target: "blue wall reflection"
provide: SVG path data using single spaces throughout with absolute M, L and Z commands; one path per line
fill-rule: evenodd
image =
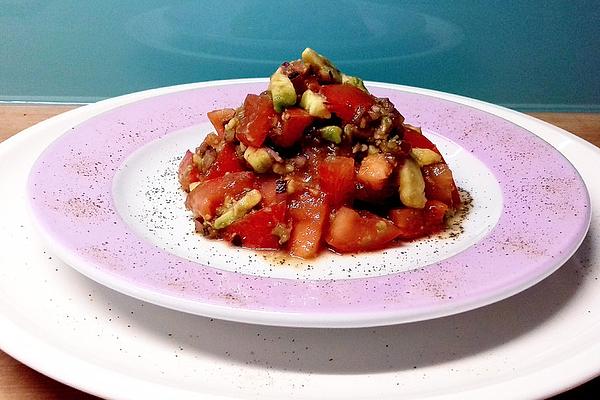
M 403 1 L 367 0 L 327 1 L 288 1 L 267 2 L 258 0 L 186 1 L 155 1 L 124 2 L 113 0 L 99 2 L 0 0 L 0 100 L 88 102 L 143 89 L 206 80 L 263 76 L 270 74 L 282 60 L 297 58 L 304 47 L 310 46 L 332 58 L 342 69 L 366 79 L 411 85 L 456 93 L 524 110 L 553 110 L 600 111 L 600 2 L 596 1 Z

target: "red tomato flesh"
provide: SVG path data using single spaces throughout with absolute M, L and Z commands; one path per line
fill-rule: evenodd
M 280 238 L 272 233 L 274 228 L 279 224 L 285 224 L 286 202 L 283 201 L 272 205 L 264 207 L 257 211 L 253 211 L 224 229 L 223 236 L 226 240 L 232 241 L 237 236 L 241 243 L 242 247 L 258 249 L 278 249 L 280 246 L 279 242 Z
M 185 154 L 179 166 L 178 173 L 178 178 L 180 183 L 182 187 L 185 191 L 189 191 L 189 185 L 200 180 L 199 170 L 198 169 L 193 162 L 193 153 L 188 150 Z
M 325 240 L 332 248 L 341 253 L 347 253 L 373 250 L 382 248 L 397 237 L 401 231 L 390 221 L 365 211 L 358 212 L 348 207 L 341 207 L 334 214 L 325 238 Z
M 374 99 L 370 94 L 366 93 L 355 87 L 347 84 L 334 84 L 320 87 L 320 93 L 325 95 L 327 107 L 330 112 L 334 113 L 341 119 L 343 123 L 352 123 L 355 117 L 370 109 L 375 103 Z
M 269 206 L 287 200 L 287 194 L 284 190 L 282 193 L 278 193 L 277 189 L 278 183 L 277 185 L 278 178 L 262 178 L 259 183 L 259 187 L 258 188 L 261 193 L 262 198 L 261 202 L 264 207 Z
M 223 137 L 225 129 L 225 125 L 232 119 L 235 114 L 235 110 L 231 108 L 227 108 L 219 110 L 214 110 L 207 113 L 207 116 L 209 120 L 214 127 L 220 137 Z
M 409 240 L 419 238 L 444 229 L 444 222 L 445 216 L 449 208 L 445 203 L 435 200 L 428 200 L 423 209 L 407 208 L 394 209 L 389 211 L 389 216 L 393 223 L 397 226 L 400 231 L 399 238 Z
M 429 139 L 420 133 L 412 129 L 405 129 L 402 141 L 409 143 L 412 148 L 422 148 L 432 150 L 441 155 L 440 151 L 437 148 Z
M 393 166 L 388 162 L 383 154 L 376 153 L 378 154 L 367 155 L 362 161 L 357 176 L 357 180 L 362 183 L 370 189 L 376 191 L 381 191 L 385 186 L 388 181 L 389 176 L 393 173 Z
M 244 102 L 243 109 L 243 114 L 240 119 L 239 123 L 236 127 L 236 138 L 247 146 L 260 147 L 266 138 L 268 133 L 272 128 L 277 120 L 277 114 L 274 109 L 270 95 L 260 95 L 248 94 Z
M 448 205 L 440 201 L 436 200 L 428 200 L 424 208 L 424 215 L 425 225 L 427 226 L 430 233 L 436 232 L 442 230 L 444 227 L 444 221 L 446 214 L 449 209 Z
M 438 200 L 446 204 L 452 208 L 457 208 L 460 204 L 460 197 L 450 169 L 446 163 L 441 162 L 422 167 L 422 171 L 425 184 L 425 192 L 427 199 Z
M 291 80 L 297 93 L 302 93 L 307 90 L 310 90 L 314 92 L 318 92 L 322 86 L 320 85 L 316 76 L 299 75 Z
M 326 194 L 328 202 L 332 208 L 336 208 L 352 199 L 354 195 L 355 187 L 355 173 L 354 160 L 349 157 L 343 157 L 326 157 L 319 165 L 319 183 L 322 192 Z
M 255 175 L 251 172 L 236 172 L 234 173 L 229 173 L 221 177 L 208 180 L 201 183 L 188 194 L 186 201 L 186 207 L 192 211 L 195 216 L 208 220 L 215 216 L 216 209 L 224 203 L 226 197 L 230 197 L 235 198 L 247 190 L 255 187 Z
M 396 209 L 390 210 L 389 215 L 394 224 L 398 227 L 400 232 L 398 237 L 402 239 L 408 239 L 406 240 L 414 239 L 425 236 L 428 233 L 425 225 L 425 219 L 423 209 L 407 208 L 402 208 L 400 209 Z
M 291 147 L 298 142 L 303 135 L 305 130 L 315 119 L 307 112 L 300 108 L 294 107 L 284 110 L 281 116 L 281 129 L 280 133 L 271 135 L 271 140 L 277 145 L 281 147 L 287 148 Z
M 320 246 L 323 230 L 328 214 L 328 208 L 324 194 L 312 194 L 306 191 L 302 193 L 291 201 L 289 205 L 288 210 L 293 222 L 293 226 L 289 243 L 289 251 L 291 255 L 306 259 L 315 257 L 318 253 Z
M 234 143 L 226 143 L 221 151 L 217 153 L 217 157 L 207 172 L 205 179 L 212 179 L 224 176 L 227 172 L 237 172 L 244 171 L 244 165 L 241 160 L 237 157 Z

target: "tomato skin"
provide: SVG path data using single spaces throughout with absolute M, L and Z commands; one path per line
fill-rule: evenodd
M 460 204 L 460 197 L 450 169 L 445 162 L 441 162 L 422 167 L 422 171 L 425 184 L 425 192 L 427 199 L 438 200 L 446 204 L 451 208 L 457 208 Z
M 331 85 L 321 86 L 320 93 L 325 95 L 327 107 L 330 112 L 334 113 L 341 119 L 343 123 L 352 123 L 356 115 L 368 110 L 376 103 L 371 95 L 362 91 L 356 87 L 346 84 L 335 84 Z
M 284 224 L 286 215 L 286 201 L 281 202 L 264 207 L 259 210 L 251 212 L 239 220 L 230 225 L 224 229 L 223 236 L 226 240 L 231 241 L 236 237 L 241 241 L 241 246 L 246 248 L 275 250 L 281 247 L 279 243 L 280 238 L 272 233 L 273 229 L 279 224 Z
M 220 152 L 218 152 L 215 160 L 208 170 L 204 179 L 207 180 L 224 176 L 227 172 L 240 172 L 245 170 L 244 164 L 242 162 L 237 156 L 235 149 L 235 145 L 232 143 L 226 143 Z
M 306 128 L 316 119 L 303 109 L 295 107 L 291 107 L 283 111 L 280 122 L 281 126 L 280 134 L 272 134 L 270 137 L 273 142 L 278 146 L 286 148 L 291 147 L 298 142 L 303 135 Z
M 328 202 L 333 209 L 352 200 L 354 196 L 355 186 L 355 171 L 354 160 L 349 157 L 344 157 L 338 156 L 336 157 L 327 157 L 319 164 L 318 173 L 318 177 L 321 190 L 327 197 Z
M 270 95 L 260 95 L 248 94 L 244 102 L 243 109 L 243 114 L 240 119 L 239 123 L 236 127 L 236 138 L 247 146 L 261 147 L 266 138 L 268 133 L 273 127 L 277 120 L 277 114 L 274 109 Z
M 220 138 L 224 136 L 225 126 L 233 117 L 235 114 L 235 110 L 231 108 L 224 108 L 226 109 L 215 110 L 208 112 L 207 116 L 209 120 L 217 132 Z
M 208 180 L 201 183 L 189 193 L 186 199 L 186 207 L 192 211 L 196 217 L 201 217 L 205 220 L 209 220 L 215 216 L 216 209 L 223 204 L 226 197 L 232 197 L 234 198 L 249 189 L 255 187 L 256 183 L 254 174 L 251 172 L 235 172 L 225 174 L 224 176 Z
M 422 148 L 432 150 L 441 155 L 441 154 L 436 145 L 432 143 L 429 139 L 422 134 L 412 129 L 408 128 L 404 130 L 404 132 L 402 140 L 405 142 L 410 144 L 411 148 Z
M 193 153 L 188 150 L 185 154 L 179 166 L 178 171 L 178 179 L 182 187 L 186 192 L 189 191 L 189 185 L 194 182 L 200 181 L 200 174 L 198 169 L 193 162 Z
M 294 256 L 306 259 L 312 258 L 316 256 L 320 248 L 321 239 L 328 214 L 329 209 L 323 193 L 315 194 L 305 191 L 291 200 L 288 207 L 288 212 L 293 222 L 293 226 L 289 243 L 289 253 Z
M 325 240 L 332 248 L 341 253 L 346 253 L 359 252 L 380 249 L 396 238 L 400 234 L 400 230 L 390 221 L 365 211 L 358 212 L 348 207 L 342 207 L 333 214 Z

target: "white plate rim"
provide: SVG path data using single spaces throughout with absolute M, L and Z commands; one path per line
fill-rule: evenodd
M 521 282 L 492 296 L 486 296 L 483 302 L 481 298 L 438 309 L 427 309 L 419 314 L 406 315 L 406 313 L 385 311 L 368 314 L 328 313 L 312 312 L 308 315 L 285 312 L 256 310 L 223 306 L 214 304 L 199 304 L 195 301 L 163 294 L 140 286 L 131 285 L 124 281 L 113 278 L 100 270 L 78 267 L 87 264 L 81 258 L 55 240 L 45 229 L 40 229 L 41 233 L 52 246 L 59 256 L 80 271 L 95 280 L 115 289 L 146 301 L 182 311 L 236 321 L 272 325 L 306 327 L 349 327 L 376 326 L 427 319 L 458 313 L 495 302 L 511 296 L 539 282 L 555 271 L 572 255 L 583 240 L 583 235 L 570 252 L 562 254 L 559 260 L 542 274 Z M 196 83 L 155 89 L 114 98 L 89 106 L 87 118 L 91 118 L 108 110 L 124 106 L 139 100 L 167 94 L 216 85 L 228 85 L 266 82 L 266 78 L 252 78 Z M 373 86 L 409 92 L 447 100 L 468 107 L 478 109 L 511 122 L 521 125 L 499 114 L 510 110 L 465 97 L 430 90 L 377 82 L 367 82 Z M 588 217 L 586 231 L 590 223 Z M 587 211 L 590 217 L 591 207 Z

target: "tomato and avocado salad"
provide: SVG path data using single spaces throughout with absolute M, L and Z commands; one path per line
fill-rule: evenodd
M 326 248 L 341 254 L 377 250 L 429 235 L 445 228 L 445 219 L 459 207 L 461 200 L 450 169 L 436 146 L 422 134 L 421 130 L 404 122 L 404 118 L 387 98 L 378 98 L 369 93 L 361 79 L 344 74 L 325 57 L 307 47 L 302 53 L 301 59 L 283 63 L 271 77 L 267 90 L 258 94 L 248 94 L 241 107 L 210 111 L 207 115 L 215 130 L 193 152 L 188 150 L 181 161 L 178 177 L 183 190 L 188 192 L 185 205 L 194 215 L 196 231 L 209 238 L 222 239 L 243 247 L 257 249 L 284 250 L 297 257 L 310 259 Z

